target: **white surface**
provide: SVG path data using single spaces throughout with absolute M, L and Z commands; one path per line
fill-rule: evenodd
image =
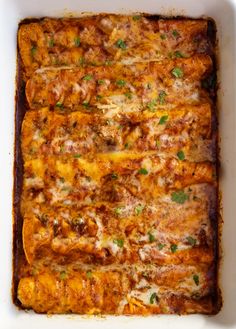
M 236 0 L 105 0 L 0 0 L 0 134 L 1 138 L 0 169 L 0 274 L 0 329 L 18 329 L 79 328 L 87 329 L 92 328 L 102 329 L 111 328 L 156 328 L 192 329 L 211 328 L 236 328 L 236 188 L 236 109 L 235 104 L 236 90 L 234 91 L 236 65 L 234 60 L 235 56 L 236 26 Z M 219 94 L 219 101 L 222 168 L 221 173 L 221 189 L 223 193 L 224 222 L 223 235 L 223 263 L 221 269 L 221 281 L 224 303 L 222 311 L 216 316 L 209 317 L 200 315 L 186 316 L 155 316 L 146 318 L 134 317 L 124 317 L 88 318 L 77 316 L 52 316 L 38 315 L 17 310 L 11 301 L 12 225 L 13 148 L 14 126 L 14 107 L 16 60 L 16 37 L 17 25 L 20 19 L 31 16 L 61 16 L 67 12 L 79 13 L 86 12 L 116 12 L 127 13 L 140 11 L 145 12 L 163 14 L 179 14 L 197 17 L 204 15 L 211 16 L 217 22 L 220 53 L 220 70 L 219 75 L 221 83 Z

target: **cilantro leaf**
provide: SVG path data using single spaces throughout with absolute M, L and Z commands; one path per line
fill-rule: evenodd
M 171 195 L 171 199 L 172 201 L 180 204 L 185 204 L 183 203 L 189 199 L 189 196 L 185 193 L 183 193 L 185 192 L 181 190 L 179 191 L 173 192 Z
M 161 125 L 165 124 L 168 119 L 168 115 L 165 115 L 161 117 L 159 121 L 159 125 Z

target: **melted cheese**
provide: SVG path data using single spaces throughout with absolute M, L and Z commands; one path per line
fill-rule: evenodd
M 217 179 L 215 173 L 214 141 L 215 129 L 213 124 L 215 117 L 211 94 L 203 87 L 202 80 L 212 73 L 211 43 L 207 33 L 207 20 L 154 19 L 144 15 L 128 16 L 103 14 L 79 19 L 44 19 L 34 22 L 21 24 L 18 34 L 19 54 L 26 84 L 25 93 L 29 108 L 26 112 L 22 125 L 21 144 L 24 166 L 23 188 L 21 197 L 22 233 L 24 259 L 19 262 L 19 273 L 18 298 L 23 307 L 46 313 L 115 314 L 131 314 L 186 313 L 201 312 L 211 314 L 217 309 L 212 296 L 216 293 L 215 252 L 215 228 L 212 224 L 212 215 L 216 208 L 216 193 Z

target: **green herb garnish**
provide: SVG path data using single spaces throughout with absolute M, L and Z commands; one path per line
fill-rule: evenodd
M 79 64 L 82 66 L 84 66 L 85 62 L 85 58 L 83 57 L 82 56 L 79 60 Z
M 118 179 L 118 174 L 116 173 L 112 173 L 111 176 L 112 179 L 114 180 Z
M 140 205 L 139 205 L 135 207 L 135 213 L 136 215 L 140 215 L 145 207 L 146 206 Z
M 155 239 L 154 235 L 150 232 L 148 232 L 149 242 L 151 242 L 151 243 L 155 241 Z
M 61 271 L 63 272 L 60 272 L 60 278 L 61 280 L 65 280 L 67 277 L 67 273 L 65 271 Z
M 31 49 L 31 55 L 34 57 L 36 53 L 37 49 L 37 46 L 32 46 Z
M 89 81 L 93 79 L 93 76 L 90 74 L 86 74 L 88 75 L 85 75 L 82 79 L 86 81 Z
M 181 149 L 177 154 L 178 159 L 182 161 L 185 159 L 185 155 L 183 151 Z
M 57 107 L 63 109 L 64 107 L 62 103 L 61 102 L 57 102 L 55 105 L 55 107 Z
M 167 245 L 160 243 L 159 242 L 157 246 L 159 250 L 161 250 Z
M 54 47 L 54 39 L 52 37 L 49 41 L 49 46 L 50 48 Z
M 193 275 L 193 279 L 196 285 L 198 286 L 199 284 L 199 276 L 195 274 Z
M 141 19 L 141 16 L 140 15 L 136 15 L 131 18 L 135 21 L 137 21 Z
M 102 79 L 98 79 L 97 82 L 100 86 L 101 85 L 105 83 L 106 82 Z
M 197 240 L 190 236 L 189 236 L 186 238 L 188 242 L 191 246 L 195 246 L 197 241 Z
M 165 91 L 161 91 L 159 94 L 158 100 L 159 100 L 160 105 L 166 104 L 165 103 L 165 98 L 167 95 Z
M 155 107 L 157 106 L 157 102 L 155 99 L 147 103 L 147 106 L 150 111 L 153 112 L 155 111 Z
M 124 245 L 124 240 L 122 239 L 114 239 L 113 241 L 118 247 L 122 248 Z
M 148 174 L 148 171 L 144 168 L 140 168 L 138 172 L 139 174 L 146 175 Z
M 175 67 L 171 72 L 174 77 L 178 78 L 182 78 L 184 74 L 182 69 L 178 67 Z
M 85 101 L 81 104 L 86 108 L 89 108 L 89 102 Z
M 189 196 L 188 195 L 183 192 L 185 191 L 180 190 L 182 191 L 173 192 L 171 195 L 171 200 L 177 203 L 182 204 L 189 199 Z
M 165 124 L 168 119 L 168 115 L 165 115 L 161 117 L 159 121 L 159 125 L 161 125 Z
M 172 33 L 172 35 L 176 38 L 178 38 L 180 35 L 178 31 L 177 30 L 173 30 Z
M 127 98 L 131 100 L 132 98 L 132 93 L 128 92 L 124 94 Z
M 184 56 L 180 51 L 175 51 L 174 54 L 175 57 L 178 58 L 185 58 L 185 54 Z
M 79 47 L 81 42 L 79 37 L 76 37 L 74 40 L 75 46 L 78 47 Z
M 114 211 L 116 215 L 121 215 L 122 213 L 123 208 L 121 207 L 117 207 L 117 209 L 116 207 Z
M 125 50 L 127 47 L 126 43 L 121 39 L 118 39 L 116 43 L 116 45 L 117 47 L 123 49 L 121 50 Z
M 175 253 L 176 252 L 178 248 L 176 244 L 171 244 L 170 248 L 172 253 Z
M 117 80 L 116 83 L 119 87 L 122 87 L 126 85 L 126 82 L 123 80 Z
M 80 158 L 81 156 L 81 154 L 76 154 L 75 153 L 74 158 Z
M 92 271 L 90 270 L 86 272 L 86 277 L 89 279 L 93 278 L 92 277 Z
M 163 40 L 167 39 L 166 38 L 166 35 L 164 34 L 160 34 L 160 38 Z
M 156 301 L 158 301 L 158 297 L 156 293 L 155 292 L 151 294 L 150 299 L 150 304 L 154 304 L 154 301 L 158 302 Z

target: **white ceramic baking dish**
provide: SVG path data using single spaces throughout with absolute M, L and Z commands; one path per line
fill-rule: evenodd
M 0 153 L 0 262 L 0 328 L 4 329 L 69 328 L 98 328 L 144 328 L 187 328 L 196 329 L 207 328 L 236 328 L 236 179 L 236 88 L 234 92 L 236 66 L 235 62 L 236 24 L 236 0 L 85 0 L 0 0 L 0 134 L 1 138 Z M 220 84 L 219 97 L 219 113 L 221 144 L 221 173 L 220 184 L 223 197 L 223 214 L 224 222 L 222 243 L 223 253 L 223 259 L 220 272 L 220 282 L 224 301 L 222 310 L 218 315 L 209 317 L 200 315 L 182 316 L 126 317 L 108 317 L 102 318 L 61 315 L 49 317 L 19 310 L 12 304 L 11 295 L 12 260 L 12 208 L 14 123 L 16 56 L 16 35 L 18 22 L 25 17 L 40 16 L 61 16 L 71 13 L 78 15 L 84 12 L 111 12 L 122 13 L 143 12 L 170 15 L 183 15 L 195 17 L 208 16 L 212 17 L 216 22 L 218 30 L 219 48 L 219 78 Z

